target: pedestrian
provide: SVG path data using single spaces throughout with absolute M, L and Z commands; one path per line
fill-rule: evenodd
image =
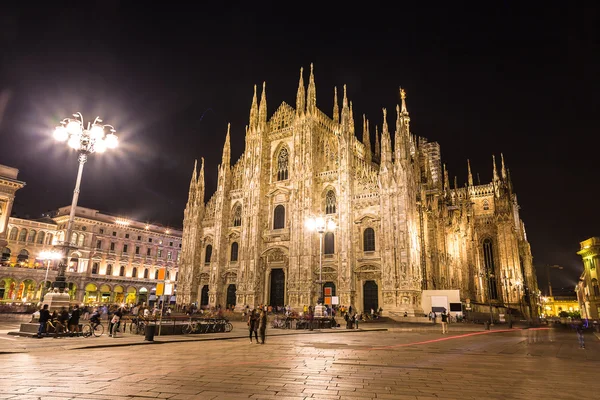
M 258 329 L 258 318 L 255 309 L 252 309 L 248 317 L 248 321 L 247 324 L 249 329 L 249 333 L 250 343 L 252 343 L 252 340 L 253 332 L 256 340 L 256 343 L 259 343 L 258 336 L 257 327 Z
M 261 344 L 265 344 L 266 331 L 267 323 L 267 313 L 263 310 L 261 310 L 259 318 L 259 325 L 258 329 L 260 334 Z
M 76 337 L 79 332 L 80 332 L 79 326 L 80 312 L 79 307 L 78 305 L 74 305 L 71 315 L 68 322 L 69 326 L 69 330 L 70 332 L 75 334 Z
M 431 320 L 433 324 L 437 324 L 436 323 L 437 314 L 433 311 L 432 310 Z
M 120 320 L 123 314 L 121 308 L 118 308 L 113 315 L 112 319 L 110 320 L 109 329 L 109 337 L 111 337 L 115 338 L 117 335 L 118 330 L 120 325 Z
M 448 322 L 448 315 L 446 312 L 446 310 L 444 310 L 441 314 L 441 320 L 442 330 L 442 334 L 447 334 L 448 332 L 448 326 L 447 328 Z
M 577 335 L 580 349 L 585 349 L 584 334 L 584 329 L 583 322 L 581 320 L 574 322 L 574 325 Z
M 50 318 L 50 313 L 48 309 L 48 304 L 44 304 L 42 309 L 40 310 L 39 314 L 39 318 L 38 323 L 39 321 L 38 334 L 38 338 L 42 338 L 42 336 L 46 331 L 46 325 Z

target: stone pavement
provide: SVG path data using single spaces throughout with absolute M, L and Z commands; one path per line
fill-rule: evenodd
M 107 333 L 108 324 L 104 322 L 105 332 L 101 337 L 64 337 L 58 338 L 46 337 L 42 339 L 14 336 L 15 331 L 18 331 L 18 323 L 8 324 L 5 330 L 0 324 L 0 344 L 9 340 L 10 346 L 1 346 L 0 354 L 9 353 L 16 353 L 36 351 L 54 351 L 58 348 L 65 350 L 73 350 L 77 349 L 143 345 L 179 342 L 238 339 L 248 338 L 248 330 L 245 322 L 231 321 L 234 327 L 231 332 L 223 333 L 183 335 L 155 335 L 153 342 L 144 340 L 144 335 L 136 335 L 127 333 L 119 334 L 116 339 L 109 337 Z M 373 322 L 360 323 L 359 329 L 351 329 L 339 328 L 318 330 L 274 329 L 269 329 L 269 336 L 304 335 L 308 334 L 355 333 L 367 331 L 416 332 L 441 332 L 441 324 L 419 323 L 397 323 L 393 321 L 387 321 L 383 323 Z M 483 324 L 464 324 L 451 324 L 449 329 L 452 333 L 465 332 L 478 332 L 483 331 Z M 495 325 L 490 330 L 505 330 L 507 326 L 501 325 Z M 4 336 L 10 331 L 11 336 Z
M 320 333 L 278 334 L 278 330 L 269 329 L 266 345 L 249 344 L 248 338 L 163 343 L 159 346 L 112 347 L 97 349 L 73 349 L 67 352 L 41 351 L 0 355 L 3 373 L 0 377 L 0 399 L 30 400 L 79 399 L 97 400 L 146 399 L 364 399 L 534 399 L 549 398 L 572 399 L 589 398 L 597 382 L 597 372 L 600 365 L 600 342 L 586 333 L 586 349 L 579 350 L 574 332 L 542 328 L 504 332 L 500 330 L 462 333 L 366 331 Z M 68 339 L 15 339 L 51 345 Z

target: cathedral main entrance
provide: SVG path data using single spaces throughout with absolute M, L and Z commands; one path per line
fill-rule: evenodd
M 378 286 L 376 282 L 372 280 L 364 281 L 363 288 L 363 310 L 365 313 L 369 313 L 371 309 L 377 311 L 379 307 L 378 302 Z
M 274 307 L 279 306 L 284 306 L 285 292 L 285 277 L 284 270 L 280 268 L 271 270 L 270 287 L 269 305 Z
M 227 289 L 227 293 L 226 306 L 227 309 L 230 309 L 231 307 L 236 305 L 236 285 L 234 284 L 230 284 Z
M 203 307 L 207 307 L 209 303 L 209 296 L 208 291 L 209 293 L 209 289 L 208 285 L 204 285 L 202 288 L 201 292 L 200 305 L 201 309 Z

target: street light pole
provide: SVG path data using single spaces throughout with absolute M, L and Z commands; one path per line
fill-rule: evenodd
M 73 114 L 73 118 L 66 118 L 56 127 L 53 135 L 56 140 L 60 142 L 67 142 L 67 145 L 78 152 L 78 158 L 79 166 L 67 225 L 66 236 L 63 241 L 59 245 L 63 250 L 63 257 L 60 263 L 58 273 L 54 285 L 59 291 L 59 296 L 56 298 L 57 302 L 68 302 L 64 295 L 66 284 L 65 270 L 67 266 L 69 251 L 77 245 L 77 243 L 72 243 L 71 238 L 74 227 L 75 214 L 79 195 L 83 169 L 89 155 L 96 152 L 102 153 L 109 149 L 117 148 L 118 142 L 114 127 L 111 125 L 102 124 L 102 120 L 98 117 L 90 125 L 89 121 L 86 128 L 82 115 L 80 112 Z M 108 129 L 109 133 L 105 133 Z M 49 299 L 50 303 L 53 299 Z
M 550 275 L 550 269 L 552 268 L 561 269 L 562 271 L 563 267 L 562 266 L 556 265 L 547 265 L 547 277 L 548 285 L 549 297 L 553 297 L 552 290 L 551 280 Z
M 330 219 L 326 220 L 323 216 L 318 216 L 316 217 L 311 217 L 307 218 L 305 225 L 309 231 L 316 231 L 319 235 L 319 280 L 320 290 L 318 303 L 324 304 L 324 283 L 322 277 L 322 263 L 323 247 L 324 243 L 323 236 L 325 232 L 332 231 L 336 230 L 336 225 L 334 220 Z
M 44 297 L 46 293 L 47 287 L 48 276 L 49 272 L 50 264 L 52 260 L 60 259 L 61 258 L 61 254 L 57 252 L 53 251 L 44 251 L 40 253 L 40 258 L 43 260 L 47 261 L 47 265 L 46 270 L 45 277 L 42 290 L 41 299 L 43 300 Z

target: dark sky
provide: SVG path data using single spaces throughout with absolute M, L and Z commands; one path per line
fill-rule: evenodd
M 300 68 L 315 64 L 318 107 L 331 115 L 334 86 L 348 85 L 348 97 L 353 101 L 357 125 L 362 112 L 381 127 L 381 108 L 395 109 L 399 86 L 406 88 L 413 133 L 439 142 L 449 173 L 465 184 L 467 157 L 483 182 L 492 179 L 492 154 L 504 153 L 519 199 L 541 286 L 545 288 L 544 264 L 564 264 L 566 272 L 553 271 L 557 285 L 575 285 L 580 270 L 579 241 L 600 233 L 600 218 L 597 207 L 598 183 L 600 34 L 598 7 L 570 4 L 579 2 L 452 2 L 420 9 L 401 1 L 369 8 L 371 3 L 339 3 L 331 10 L 324 3 L 280 2 L 265 6 L 239 7 L 227 2 L 164 2 L 160 3 L 107 1 L 42 2 L 21 8 L 3 3 L 0 7 L 0 163 L 17 167 L 27 186 L 18 193 L 14 210 L 18 215 L 34 217 L 45 211 L 70 204 L 76 172 L 76 154 L 51 140 L 51 133 L 58 121 L 79 110 L 90 121 L 97 115 L 117 128 L 122 144 L 116 152 L 94 155 L 86 165 L 79 204 L 114 214 L 181 227 L 194 158 L 206 157 L 207 199 L 214 189 L 227 123 L 232 123 L 232 161 L 242 154 L 253 85 L 266 81 L 270 116 L 283 100 L 294 106 Z

